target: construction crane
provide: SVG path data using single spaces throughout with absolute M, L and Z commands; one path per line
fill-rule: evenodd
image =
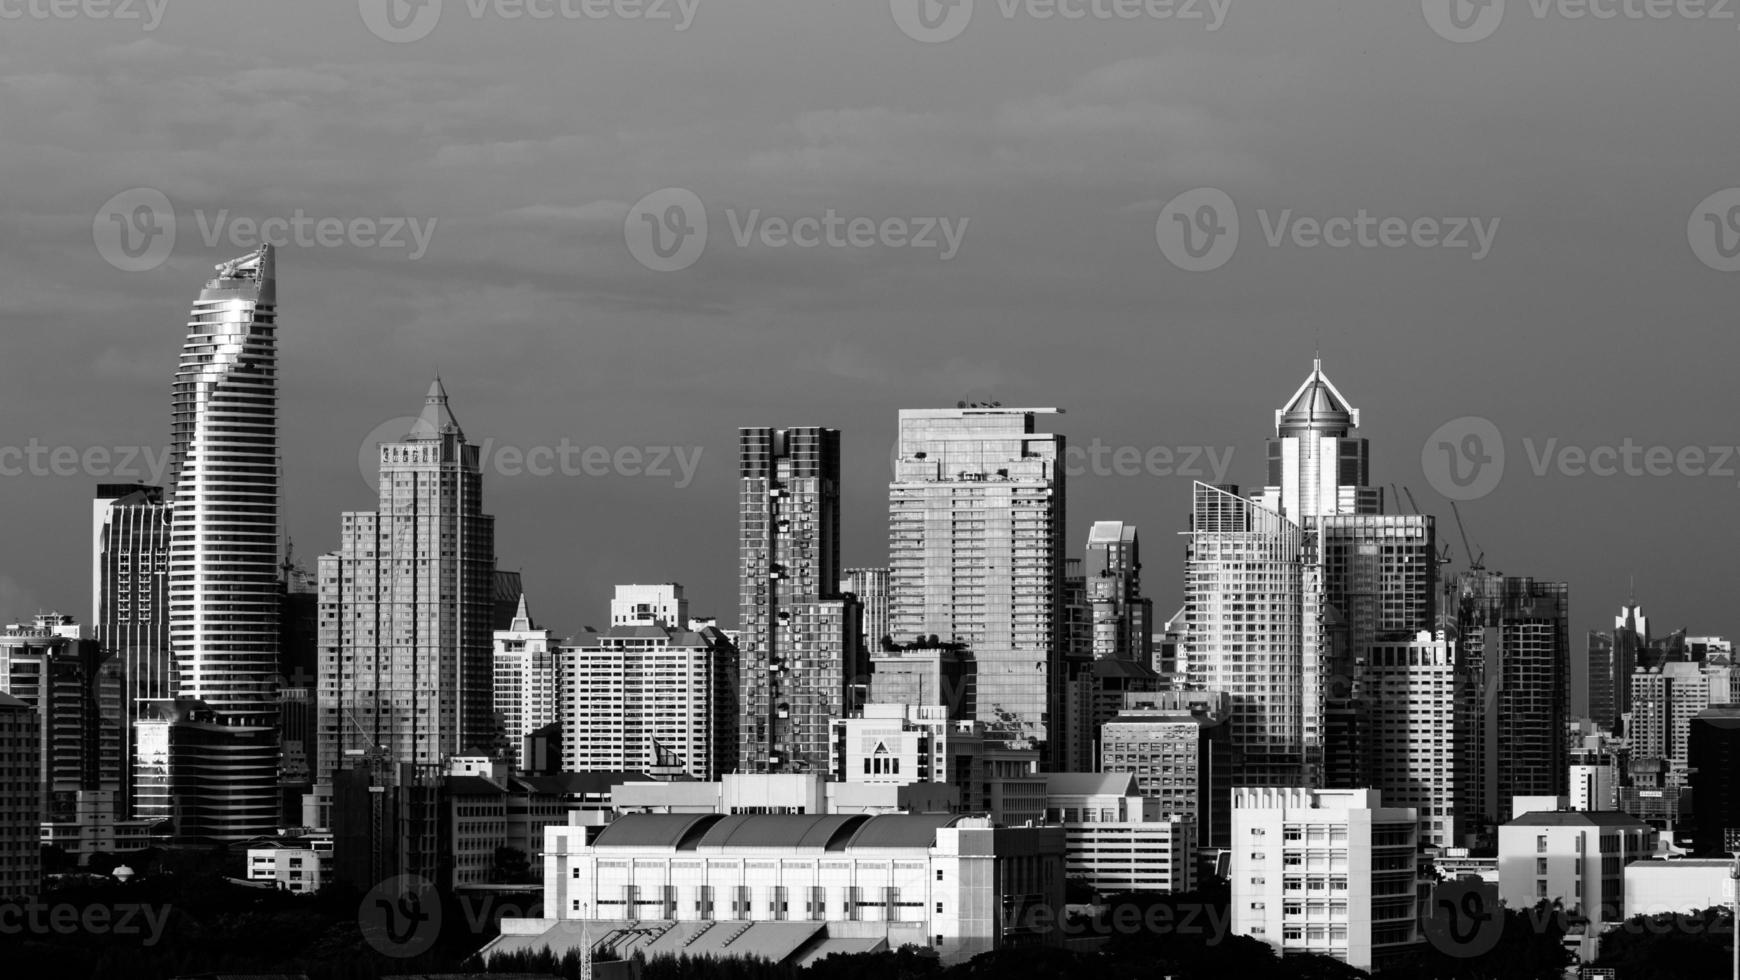
M 1476 552 L 1468 537 L 1462 517 L 1455 501 L 1451 501 L 1451 505 L 1466 554 L 1470 556 L 1470 570 L 1475 571 L 1484 570 L 1484 551 Z
M 1403 486 L 1402 491 L 1406 495 L 1411 511 L 1418 516 L 1421 512 L 1409 487 Z

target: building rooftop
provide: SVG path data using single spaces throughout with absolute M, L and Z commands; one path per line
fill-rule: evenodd
M 1055 773 L 1045 773 L 1047 796 L 1070 796 L 1103 795 L 1128 796 L 1136 795 L 1134 774 L 1127 772 L 1099 773 Z
M 1517 817 L 1503 826 L 1587 826 L 1632 829 L 1653 830 L 1651 825 L 1640 819 L 1619 811 L 1539 811 L 1527 813 Z
M 933 847 L 937 831 L 962 819 L 959 814 L 812 815 L 760 814 L 630 814 L 621 815 L 603 830 L 594 843 L 594 847 L 643 847 L 693 850 L 702 847 L 776 847 L 811 850 L 840 850 L 870 847 Z
M 1316 431 L 1343 433 L 1359 426 L 1359 411 L 1349 407 L 1347 400 L 1323 373 L 1321 358 L 1314 360 L 1312 372 L 1282 409 L 1276 413 L 1277 434 L 1284 435 L 1295 432 Z

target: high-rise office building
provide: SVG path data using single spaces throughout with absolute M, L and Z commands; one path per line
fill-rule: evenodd
M 1109 773 L 1132 773 L 1139 793 L 1158 800 L 1160 812 L 1191 818 L 1200 847 L 1228 847 L 1230 831 L 1230 745 L 1223 736 L 1229 703 L 1225 694 L 1205 691 L 1166 691 L 1127 696 L 1125 709 L 1108 721 L 1102 731 L 1100 770 Z
M 1634 599 L 1621 607 L 1612 633 L 1592 631 L 1587 634 L 1586 664 L 1587 668 L 1585 715 L 1610 731 L 1621 732 L 1625 717 L 1632 711 L 1630 679 L 1639 665 L 1657 661 L 1650 656 L 1651 642 L 1648 618 Z
M 318 698 L 320 781 L 362 756 L 394 772 L 400 764 L 440 765 L 452 754 L 488 752 L 492 738 L 492 632 L 495 559 L 493 518 L 482 512 L 480 457 L 453 415 L 439 379 L 431 385 L 422 413 L 403 441 L 380 444 L 379 510 L 342 514 L 339 550 L 319 558 L 320 662 Z
M 1059 410 L 975 406 L 952 409 L 900 411 L 896 474 L 889 497 L 890 631 L 898 642 L 934 635 L 944 642 L 964 643 L 975 664 L 977 718 L 992 736 L 1040 749 L 1048 765 L 1056 765 L 1062 746 L 1051 746 L 1053 728 L 1060 726 L 1065 677 L 1064 590 L 1065 479 L 1062 436 L 1041 431 L 1040 425 Z
M 44 811 L 40 775 L 40 720 L 35 710 L 26 702 L 11 695 L 0 693 L 0 902 L 23 902 L 36 898 L 41 886 L 40 840 Z
M 262 729 L 274 740 L 277 723 L 279 502 L 277 329 L 274 251 L 270 245 L 220 265 L 193 305 L 174 387 L 169 475 L 172 513 L 169 590 L 169 626 L 177 696 L 199 700 L 209 707 L 214 723 L 242 743 L 254 743 Z M 257 757 L 252 751 L 239 754 L 231 766 L 210 775 L 226 805 L 187 809 L 188 817 L 208 822 L 176 828 L 183 835 L 237 841 L 274 830 L 278 816 L 276 752 L 264 773 L 250 769 Z
M 1254 498 L 1263 506 L 1304 527 L 1312 519 L 1341 514 L 1371 514 L 1381 512 L 1382 490 L 1369 486 L 1369 446 L 1367 440 L 1351 435 L 1360 426 L 1360 414 L 1325 375 L 1319 358 L 1311 373 L 1282 408 L 1275 412 L 1275 436 L 1268 440 L 1268 484 Z
M 690 628 L 689 606 L 681 585 L 675 582 L 655 585 L 617 585 L 611 604 L 610 625 L 615 626 L 652 625 L 681 630 Z
M 1467 774 L 1457 755 L 1464 749 L 1452 736 L 1460 705 L 1455 644 L 1426 631 L 1409 641 L 1383 641 L 1372 644 L 1364 671 L 1362 696 L 1370 703 L 1366 731 L 1367 757 L 1373 782 L 1388 803 L 1417 811 L 1421 843 L 1443 848 L 1465 846 L 1462 830 L 1463 797 L 1457 780 Z
M 667 777 L 682 776 L 704 781 L 720 779 L 737 761 L 735 682 L 736 652 L 724 634 L 711 626 L 698 632 L 656 625 L 623 625 L 602 633 L 587 630 L 561 644 L 557 654 L 561 686 L 560 711 L 564 768 L 574 772 L 640 770 Z
M 1091 606 L 1091 652 L 1095 659 L 1113 658 L 1151 665 L 1152 655 L 1153 603 L 1142 594 L 1139 541 L 1136 527 L 1121 521 L 1094 522 L 1089 534 L 1084 563 L 1088 601 Z
M 119 658 L 125 683 L 122 724 L 122 763 L 125 776 L 121 788 L 122 816 L 132 815 L 133 724 L 152 714 L 150 704 L 175 697 L 175 674 L 169 635 L 169 559 L 171 512 L 160 487 L 131 484 L 99 484 L 93 505 L 93 604 L 91 621 L 94 636 L 104 650 Z
M 514 617 L 507 629 L 494 631 L 493 663 L 494 679 L 492 696 L 497 725 L 506 743 L 504 747 L 516 768 L 524 770 L 532 761 L 526 755 L 526 740 L 536 731 L 559 720 L 560 675 L 557 648 L 559 641 L 552 631 L 535 627 L 522 594 Z
M 0 692 L 17 697 L 32 706 L 41 722 L 39 751 L 42 795 L 48 821 L 70 821 L 75 813 L 79 791 L 117 793 L 123 782 L 123 713 L 124 689 L 121 658 L 105 650 L 68 616 L 42 613 L 30 624 L 9 624 L 0 635 Z
M 738 707 L 739 770 L 745 772 L 826 771 L 830 721 L 852 711 L 865 666 L 858 642 L 861 628 L 858 600 L 842 595 L 840 580 L 841 443 L 839 430 L 817 427 L 753 427 L 740 430 L 739 516 L 740 613 Z
M 869 651 L 880 649 L 884 639 L 889 638 L 890 632 L 888 612 L 889 569 L 885 568 L 854 568 L 844 570 L 843 591 L 855 596 L 861 605 L 863 645 Z
M 318 655 L 318 587 L 313 573 L 295 563 L 288 554 L 281 565 L 280 628 L 278 693 L 279 709 L 278 741 L 280 749 L 279 779 L 284 809 L 282 825 L 295 826 L 300 820 L 301 798 L 312 789 L 319 766 L 317 755 L 318 721 L 316 710 Z
M 1688 757 L 1691 769 L 1690 784 L 1695 829 L 1694 846 L 1699 854 L 1712 856 L 1733 853 L 1727 835 L 1740 831 L 1740 706 L 1724 705 L 1706 709 L 1695 716 L 1688 726 Z
M 1303 530 L 1283 516 L 1239 495 L 1236 488 L 1196 483 L 1187 544 L 1185 626 L 1187 633 L 1184 653 L 1186 684 L 1194 690 L 1225 691 L 1230 702 L 1227 735 L 1239 758 L 1239 782 L 1248 785 L 1318 786 L 1321 776 L 1324 731 L 1325 661 L 1316 626 L 1319 621 L 1315 569 L 1306 567 Z
M 1568 586 L 1473 568 L 1460 574 L 1451 585 L 1449 608 L 1470 704 L 1461 713 L 1456 737 L 1470 769 L 1462 784 L 1467 790 L 1465 832 L 1483 831 L 1503 821 L 1513 796 L 1566 796 L 1568 779 L 1567 718 L 1569 703 L 1569 667 Z

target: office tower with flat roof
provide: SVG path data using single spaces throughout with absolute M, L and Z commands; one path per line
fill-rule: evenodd
M 1230 746 L 1223 734 L 1230 704 L 1224 693 L 1197 691 L 1166 691 L 1127 695 L 1125 707 L 1103 726 L 1099 763 L 1100 772 L 1133 774 L 1139 794 L 1158 800 L 1160 813 L 1184 815 L 1192 820 L 1198 847 L 1228 847 L 1230 831 Z
M 42 789 L 40 777 L 40 720 L 34 708 L 23 700 L 0 692 L 0 902 L 23 902 L 36 898 L 41 888 L 41 826 L 44 819 Z
M 1462 712 L 1456 737 L 1470 769 L 1464 784 L 1468 811 L 1464 832 L 1485 832 L 1504 819 L 1513 796 L 1566 796 L 1568 779 L 1569 639 L 1567 585 L 1472 568 L 1459 574 L 1451 585 L 1448 615 L 1453 623 L 1461 665 L 1467 676 L 1464 695 L 1473 702 Z
M 273 248 L 269 245 L 218 266 L 193 306 L 174 387 L 169 478 L 172 510 L 169 593 L 169 626 L 177 695 L 205 702 L 216 725 L 231 728 L 242 742 L 255 742 L 261 728 L 275 737 L 278 707 L 279 581 L 279 487 L 276 286 Z M 215 785 L 225 785 L 226 806 L 202 811 L 213 822 L 192 830 L 195 836 L 234 841 L 274 830 L 277 818 L 276 757 L 264 774 L 245 768 L 257 758 L 246 752 L 232 766 L 211 776 Z
M 849 713 L 863 672 L 858 601 L 842 593 L 840 575 L 841 441 L 839 430 L 819 427 L 751 427 L 740 430 L 739 515 L 740 632 L 738 642 L 738 770 L 744 772 L 823 771 L 827 768 L 830 719 Z
M 901 410 L 895 474 L 889 497 L 890 631 L 899 642 L 933 635 L 945 642 L 965 644 L 976 666 L 976 714 L 990 736 L 1037 748 L 1049 766 L 1058 763 L 1063 746 L 1050 744 L 1061 725 L 1065 675 L 1064 547 L 1066 486 L 1062 436 L 1041 430 L 1058 409 L 965 406 L 954 409 Z
M 681 585 L 676 582 L 653 585 L 616 585 L 611 607 L 611 626 L 652 625 L 681 630 L 689 628 L 689 605 Z
M 150 714 L 149 703 L 174 697 L 175 675 L 169 636 L 169 560 L 171 513 L 162 488 L 136 484 L 99 484 L 93 504 L 93 550 L 92 631 L 104 650 L 118 657 L 125 684 L 122 725 L 124 779 L 120 788 L 123 817 L 132 813 L 131 774 L 135 723 Z
M 1698 853 L 1711 856 L 1731 854 L 1734 849 L 1728 842 L 1730 834 L 1740 833 L 1740 706 L 1723 705 L 1704 709 L 1690 720 L 1687 739 L 1691 794 L 1695 830 L 1694 845 Z
M 399 764 L 438 765 L 454 754 L 487 752 L 492 741 L 492 631 L 495 573 L 494 518 L 483 513 L 480 456 L 455 419 L 441 381 L 431 384 L 422 413 L 402 440 L 379 445 L 379 510 L 342 514 L 339 550 L 320 557 L 319 757 L 323 784 L 332 772 L 364 756 L 394 772 Z
M 508 629 L 495 631 L 493 635 L 493 702 L 496 722 L 505 743 L 504 747 L 516 768 L 523 770 L 532 762 L 526 755 L 526 741 L 534 732 L 559 720 L 560 676 L 557 648 L 559 641 L 552 631 L 535 627 L 523 594 Z
M 862 634 L 864 648 L 871 651 L 880 649 L 883 640 L 889 638 L 890 632 L 888 610 L 889 569 L 884 568 L 847 568 L 844 573 L 843 591 L 856 596 L 862 609 Z
M 719 629 L 709 627 L 700 631 L 646 624 L 614 626 L 604 633 L 585 630 L 559 646 L 560 708 L 564 769 L 573 772 L 637 770 L 705 781 L 720 779 L 737 761 L 735 680 L 737 652 Z M 821 768 L 826 767 L 826 737 Z
M 121 658 L 105 650 L 67 615 L 39 614 L 32 623 L 7 625 L 0 635 L 0 692 L 22 699 L 34 709 L 41 722 L 39 752 L 45 820 L 63 822 L 73 820 L 80 791 L 117 793 L 123 781 L 124 689 Z
M 1467 771 L 1457 758 L 1463 747 L 1447 734 L 1456 731 L 1459 683 L 1454 643 L 1424 631 L 1409 641 L 1378 641 L 1371 646 L 1364 672 L 1364 697 L 1369 703 L 1366 752 L 1374 785 L 1388 803 L 1414 809 L 1419 817 L 1421 843 L 1437 847 L 1465 847 L 1461 825 L 1464 805 L 1457 778 Z

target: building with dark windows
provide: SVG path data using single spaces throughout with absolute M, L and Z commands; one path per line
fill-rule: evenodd
M 0 902 L 31 900 L 39 893 L 41 882 L 40 836 L 43 813 L 40 750 L 41 719 L 29 704 L 11 695 L 0 693 Z
M 1698 854 L 1709 856 L 1731 853 L 1736 849 L 1729 844 L 1729 833 L 1740 833 L 1740 706 L 1726 705 L 1706 709 L 1690 720 L 1688 740 L 1688 760 L 1691 768 L 1690 785 L 1694 825 L 1694 847 Z
M 93 604 L 91 622 L 93 635 L 105 651 L 119 659 L 125 683 L 121 736 L 124 779 L 118 798 L 123 815 L 134 814 L 130 776 L 133 767 L 135 724 L 149 713 L 149 703 L 173 697 L 175 675 L 169 635 L 169 558 L 171 513 L 162 488 L 135 484 L 99 484 L 93 504 Z
M 54 613 L 38 615 L 33 623 L 8 625 L 0 635 L 0 690 L 31 705 L 41 722 L 39 733 L 40 782 L 46 821 L 70 821 L 76 816 L 79 792 L 108 792 L 112 807 L 123 783 L 124 687 L 121 659 L 87 636 L 70 616 Z M 109 821 L 124 814 L 108 813 Z
M 841 455 L 839 430 L 819 427 L 740 429 L 739 511 L 738 770 L 743 772 L 826 771 L 830 720 L 853 711 L 862 696 L 855 685 L 865 672 L 859 602 L 842 591 L 840 556 Z

